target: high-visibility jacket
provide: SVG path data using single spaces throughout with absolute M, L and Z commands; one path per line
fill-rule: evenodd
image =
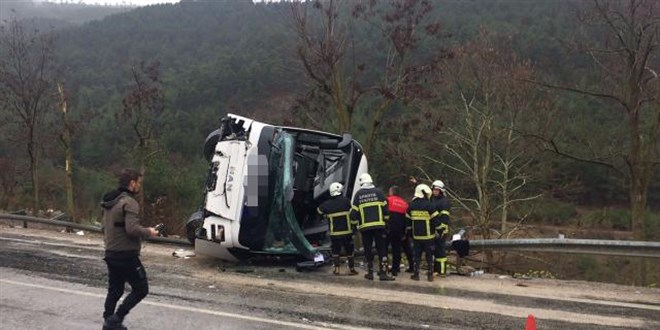
M 423 240 L 431 240 L 435 238 L 435 234 L 440 228 L 441 223 L 438 217 L 439 213 L 428 199 L 422 198 L 415 198 L 409 205 L 406 215 L 409 220 L 408 225 L 409 230 L 411 230 L 413 239 L 418 241 Z
M 441 226 L 441 232 L 444 231 L 446 235 L 449 233 L 450 219 L 450 211 L 451 205 L 449 199 L 443 195 L 437 196 L 439 197 L 432 196 L 431 201 L 436 209 L 439 213 L 440 220 Z
M 397 213 L 405 215 L 405 212 L 406 214 L 408 208 L 408 204 L 404 199 L 399 196 L 395 195 L 389 195 L 391 196 L 387 196 L 388 208 L 390 215 L 392 215 L 392 213 Z
M 380 189 L 374 187 L 372 188 L 361 188 L 355 195 L 352 204 L 351 219 L 357 224 L 357 228 L 361 231 L 377 228 L 385 228 L 386 224 L 385 222 L 389 217 L 388 204 L 386 199 Z
M 353 232 L 353 227 L 350 220 L 351 204 L 350 200 L 348 198 L 341 196 L 335 196 L 322 203 L 317 209 L 318 213 L 324 216 L 328 219 L 330 232 L 330 236 L 335 237 L 341 237 L 351 235 Z
M 389 215 L 388 228 L 389 232 L 397 232 L 404 233 L 406 225 L 406 214 L 408 207 L 408 203 L 404 199 L 399 196 L 395 195 L 391 195 L 387 197 Z

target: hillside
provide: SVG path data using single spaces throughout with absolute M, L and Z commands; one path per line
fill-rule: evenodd
M 37 18 L 53 22 L 59 22 L 59 24 L 52 26 L 56 29 L 66 25 L 80 25 L 90 21 L 102 19 L 107 16 L 132 10 L 135 7 L 125 6 L 113 6 L 89 5 L 81 3 L 67 2 L 63 3 L 59 2 L 24 0 L 9 0 L 3 2 L 0 12 L 0 22 L 8 21 L 13 14 L 20 20 L 31 20 Z
M 499 229 L 501 190 L 507 149 L 515 166 L 507 169 L 515 177 L 510 187 L 522 183 L 516 197 L 523 201 L 507 211 L 508 222 L 558 226 L 570 222 L 588 223 L 600 229 L 634 232 L 631 188 L 640 181 L 630 177 L 644 171 L 631 170 L 633 164 L 650 164 L 642 229 L 650 240 L 660 238 L 660 189 L 657 142 L 657 103 L 644 101 L 639 110 L 639 135 L 631 134 L 629 114 L 615 100 L 570 92 L 571 87 L 616 94 L 621 88 L 599 65 L 612 64 L 615 69 L 625 66 L 613 58 L 599 64 L 573 46 L 606 39 L 606 25 L 585 25 L 581 13 L 597 13 L 581 1 L 410 1 L 423 7 L 417 26 L 441 32 L 416 39 L 400 72 L 412 73 L 391 80 L 397 50 L 380 28 L 400 16 L 360 16 L 354 5 L 338 8 L 335 34 L 343 36 L 342 60 L 332 68 L 342 100 L 355 114 L 349 131 L 366 146 L 369 131 L 373 128 L 376 109 L 383 105 L 386 110 L 377 124 L 373 151 L 369 152 L 370 170 L 380 186 L 401 185 L 406 192 L 414 189 L 408 178 L 414 176 L 428 182 L 441 177 L 464 204 L 455 203 L 455 216 L 473 227 Z M 73 148 L 77 216 L 90 221 L 98 217 L 97 199 L 114 184 L 113 173 L 126 166 L 140 167 L 143 156 L 125 103 L 135 84 L 132 70 L 144 63 L 158 68 L 154 85 L 163 96 L 163 104 L 145 120 L 155 133 L 153 156 L 145 165 L 147 176 L 145 185 L 147 217 L 179 223 L 198 207 L 208 166 L 201 156 L 203 140 L 227 111 L 278 124 L 294 125 L 340 133 L 336 104 L 309 76 L 298 56 L 301 44 L 288 3 L 264 3 L 247 0 L 192 1 L 136 8 L 67 4 L 12 2 L 20 22 L 53 38 L 53 69 L 46 113 L 38 131 L 40 192 L 45 206 L 64 209 L 64 155 L 59 138 L 62 128 L 58 100 L 55 82 L 65 83 L 69 113 L 75 126 Z M 17 114 L 3 110 L 2 136 L 17 137 L 0 141 L 1 192 L 0 209 L 25 209 L 31 203 L 33 190 L 25 131 Z M 464 158 L 453 157 L 452 150 L 466 151 L 457 132 L 470 137 L 467 129 L 480 126 L 466 120 L 480 117 L 493 124 L 477 154 L 461 154 Z M 320 45 L 325 25 L 323 12 L 308 2 L 310 38 L 312 45 Z M 634 141 L 649 141 L 645 161 L 629 162 Z M 476 179 L 460 166 L 473 161 L 484 168 L 493 165 L 486 178 Z M 484 191 L 491 196 L 491 209 L 483 210 L 473 201 Z M 649 67 L 657 68 L 660 62 L 656 48 L 648 58 Z M 410 83 L 418 90 L 397 91 L 395 82 Z M 349 96 L 360 93 L 366 95 L 353 105 Z M 394 10 L 387 6 L 397 2 L 375 2 L 383 5 L 377 10 Z M 313 62 L 310 66 L 323 73 L 322 62 Z M 1 14 L 5 20 L 11 11 L 3 4 Z M 461 103 L 464 96 L 473 97 L 471 104 Z M 656 80 L 648 79 L 652 93 Z M 474 185 L 481 181 L 487 189 Z

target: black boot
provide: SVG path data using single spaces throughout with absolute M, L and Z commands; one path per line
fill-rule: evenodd
M 122 322 L 123 322 L 123 317 L 118 316 L 117 314 L 114 314 L 109 317 L 105 319 L 102 330 L 127 330 L 127 327 L 124 326 Z
M 364 277 L 368 280 L 372 280 L 374 279 L 373 272 L 373 265 L 372 263 L 368 263 L 368 270 Z
M 410 278 L 413 280 L 419 281 L 420 277 L 419 276 L 419 267 L 417 263 L 413 264 L 413 274 Z
M 336 276 L 340 275 L 340 257 L 338 256 L 333 256 L 333 261 L 334 267 L 333 274 Z
M 430 283 L 431 282 L 434 280 L 434 264 L 432 260 L 429 264 L 429 268 L 427 274 L 427 279 Z
M 382 281 L 392 281 L 396 279 L 388 274 L 387 273 L 387 262 L 382 262 L 380 263 L 379 272 L 379 279 Z
M 349 275 L 357 275 L 358 273 L 355 268 L 355 263 L 354 258 L 355 257 L 351 256 L 349 257 L 348 257 Z

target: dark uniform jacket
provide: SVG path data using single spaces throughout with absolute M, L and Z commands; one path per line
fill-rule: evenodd
M 385 221 L 389 218 L 388 205 L 383 193 L 379 189 L 372 186 L 360 189 L 355 195 L 352 204 L 351 219 L 357 224 L 357 228 L 361 231 L 379 228 L 384 229 L 386 225 Z
M 150 231 L 146 228 L 140 225 L 138 216 L 139 212 L 139 206 L 132 193 L 122 189 L 110 192 L 104 195 L 101 205 L 103 209 L 103 222 L 106 257 L 125 257 L 138 256 L 141 248 L 141 240 L 150 236 Z
M 450 211 L 451 205 L 448 198 L 443 195 L 437 197 L 433 196 L 431 197 L 431 201 L 436 209 L 439 213 L 440 220 L 441 226 L 441 234 L 443 230 L 445 235 L 449 233 L 450 218 Z
M 435 238 L 435 234 L 440 228 L 441 224 L 438 216 L 439 212 L 435 208 L 431 201 L 424 198 L 415 198 L 409 205 L 406 215 L 409 220 L 408 227 L 412 232 L 413 239 L 417 241 L 422 240 L 431 240 Z
M 350 200 L 348 198 L 341 196 L 335 196 L 322 203 L 317 209 L 318 213 L 324 216 L 328 219 L 330 230 L 330 236 L 335 237 L 340 237 L 352 235 L 353 231 L 353 227 L 350 220 L 351 204 Z

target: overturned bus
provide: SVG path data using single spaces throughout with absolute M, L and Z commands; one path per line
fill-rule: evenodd
M 367 161 L 360 144 L 348 134 L 340 135 L 298 128 L 274 126 L 236 115 L 230 114 L 221 120 L 220 127 L 208 135 L 204 145 L 204 155 L 209 162 L 209 169 L 204 191 L 205 195 L 202 207 L 187 220 L 186 229 L 188 238 L 194 245 L 197 253 L 214 256 L 226 260 L 239 260 L 254 254 L 299 255 L 311 260 L 320 258 L 320 252 L 329 246 L 328 224 L 316 211 L 317 207 L 329 197 L 329 185 L 335 181 L 344 184 L 343 194 L 351 198 L 354 192 L 358 190 L 358 177 L 367 171 Z

